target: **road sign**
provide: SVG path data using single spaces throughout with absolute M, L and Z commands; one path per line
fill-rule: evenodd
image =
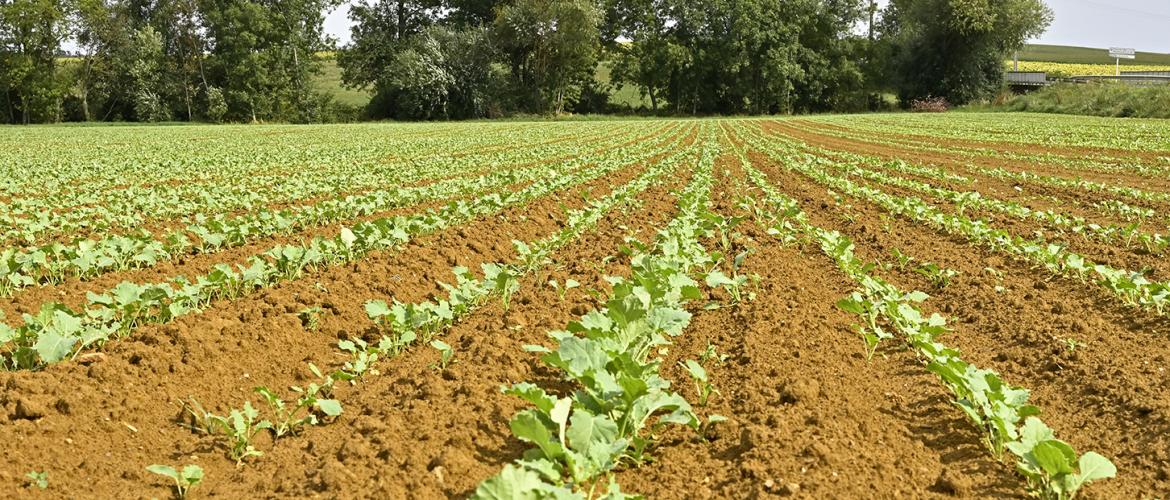
M 1123 48 L 1111 47 L 1109 50 L 1109 55 L 1114 58 L 1121 59 L 1136 59 L 1136 53 L 1135 49 L 1131 48 Z

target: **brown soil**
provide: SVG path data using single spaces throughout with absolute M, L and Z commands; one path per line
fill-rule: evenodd
M 547 334 L 600 304 L 594 293 L 609 288 L 604 276 L 629 274 L 629 261 L 618 250 L 628 235 L 648 242 L 677 211 L 675 193 L 692 179 L 695 155 L 574 241 L 553 253 L 552 263 L 524 279 L 508 310 L 493 298 L 441 335 L 455 349 L 455 363 L 442 372 L 434 368 L 439 353 L 422 342 L 397 357 L 385 358 L 359 384 L 338 383 L 334 395 L 345 407 L 342 416 L 275 441 L 262 432 L 254 445 L 265 454 L 237 467 L 219 441 L 189 429 L 180 401 L 192 398 L 219 415 L 250 401 L 268 412 L 252 389 L 266 385 L 291 400 L 290 386 L 313 383 L 309 362 L 331 372 L 348 359 L 336 346 L 339 339 L 379 335 L 362 308 L 371 299 L 417 302 L 443 293 L 439 281 L 453 281 L 450 267 L 515 260 L 512 239 L 536 240 L 562 229 L 566 212 L 604 195 L 667 156 L 659 155 L 576 187 L 411 241 L 398 250 L 374 252 L 351 264 L 331 266 L 162 325 L 144 325 L 82 358 L 35 372 L 0 372 L 0 440 L 6 443 L 0 475 L 0 498 L 166 498 L 173 494 L 167 479 L 146 472 L 149 464 L 199 464 L 207 474 L 193 498 L 462 498 L 529 447 L 512 436 L 507 422 L 526 403 L 500 393 L 500 387 L 522 380 L 572 390 L 521 346 L 549 343 Z M 1020 498 L 1027 492 L 1011 461 L 995 461 L 942 384 L 899 341 L 886 341 L 870 361 L 848 315 L 834 305 L 855 287 L 814 244 L 783 246 L 750 219 L 736 228 L 735 250 L 750 249 L 743 271 L 760 277 L 752 300 L 730 306 L 723 291 L 707 291 L 722 306 L 711 310 L 695 303 L 691 326 L 662 353 L 662 375 L 704 415 L 727 416 L 703 440 L 690 430 L 669 427 L 658 435 L 652 461 L 614 474 L 624 491 L 656 498 L 859 498 Z M 890 265 L 875 272 L 901 288 L 931 293 L 923 309 L 947 315 L 952 331 L 941 338 L 977 366 L 995 369 L 1011 384 L 1030 389 L 1046 423 L 1080 451 L 1095 450 L 1117 463 L 1119 477 L 1087 486 L 1083 498 L 1158 498 L 1170 492 L 1170 380 L 1164 368 L 1170 356 L 1170 319 L 1127 308 L 1099 286 L 1061 278 L 916 222 L 892 216 L 868 200 L 845 198 L 841 204 L 822 186 L 755 150 L 747 157 L 781 191 L 798 200 L 813 224 L 848 235 L 862 258 Z M 769 123 L 765 131 L 844 151 L 939 165 L 978 179 L 973 186 L 942 184 L 1106 220 L 1106 216 L 1064 202 L 1084 193 L 1018 191 L 980 175 L 968 160 L 875 146 Z M 90 282 L 32 289 L 0 305 L 10 313 L 59 297 L 76 302 L 87 291 L 125 280 L 150 281 L 241 259 L 273 244 L 336 231 L 331 226 L 130 273 L 114 273 Z M 726 146 L 716 165 L 711 209 L 725 215 L 743 214 L 744 173 Z M 1125 267 L 1148 265 L 1164 276 L 1170 267 L 1155 258 L 1093 242 L 1078 242 L 1074 250 Z M 698 358 L 711 345 L 727 359 L 705 364 L 717 392 L 704 407 L 679 361 Z M 961 273 L 940 290 L 912 270 L 891 265 L 893 249 Z M 1046 228 L 978 211 L 970 213 L 1019 234 Z M 310 331 L 297 316 L 307 307 L 321 307 L 319 328 Z M 48 472 L 48 489 L 30 487 L 24 475 L 32 470 Z M 561 301 L 548 279 L 580 281 Z M 678 130 L 686 147 L 696 142 L 700 121 Z M 663 127 L 647 128 L 647 140 L 664 141 Z M 897 195 L 912 194 L 887 186 L 855 180 Z
M 1039 233 L 1049 242 L 1062 244 L 1070 250 L 1092 260 L 1096 263 L 1110 265 L 1111 267 L 1136 271 L 1148 269 L 1147 278 L 1162 281 L 1170 279 L 1170 263 L 1164 254 L 1153 254 L 1138 245 L 1127 247 L 1120 241 L 1108 242 L 1075 234 L 1059 226 L 1041 224 L 1031 219 L 1025 220 L 998 212 L 965 206 L 962 214 L 973 219 L 980 219 L 997 228 L 1023 238 L 1034 239 Z M 958 213 L 958 206 L 944 199 L 916 191 L 855 177 L 849 177 L 856 184 L 877 189 L 895 196 L 919 198 L 949 213 Z M 955 189 L 964 191 L 975 190 L 986 196 L 993 193 L 983 185 Z M 1035 203 L 1029 203 L 1030 208 L 1052 210 L 1058 213 L 1069 213 L 1069 210 L 1061 210 L 1059 206 L 1042 207 Z M 918 181 L 952 189 L 947 183 L 932 179 L 914 178 Z M 1091 222 L 1128 225 L 1119 221 L 1104 221 L 1099 218 L 1088 218 Z M 841 176 L 841 172 L 830 170 L 831 175 Z
M 913 163 L 946 167 L 961 175 L 976 179 L 978 184 L 1003 185 L 1007 183 L 996 181 L 980 171 L 978 167 L 1003 168 L 1010 171 L 1024 171 L 1036 174 L 1072 178 L 1062 168 L 1029 163 L 1024 169 L 1018 163 L 1002 161 L 991 158 L 967 158 L 956 155 L 898 149 L 883 145 L 837 138 L 826 135 L 811 134 L 778 122 L 768 122 L 764 127 L 768 131 L 817 145 L 826 149 L 845 151 L 887 159 L 900 159 Z M 1018 185 L 1027 191 L 1055 197 L 1071 204 L 1073 199 L 1082 206 L 1089 207 L 1093 204 L 1113 200 L 1120 200 L 1135 206 L 1154 208 L 1158 213 L 1163 224 L 1170 220 L 1170 202 L 1154 202 L 1108 193 L 1095 192 L 1081 189 L 1056 187 L 1030 181 L 1012 184 L 1013 189 Z
M 470 224 L 413 240 L 400 251 L 376 252 L 355 263 L 327 269 L 232 302 L 220 301 L 205 313 L 182 317 L 170 324 L 144 326 L 130 339 L 106 346 L 103 360 L 88 366 L 74 362 L 60 363 L 43 371 L 0 374 L 0 399 L 7 410 L 0 434 L 22 444 L 9 452 L 6 471 L 49 470 L 53 487 L 43 493 L 139 491 L 142 496 L 163 496 L 167 491 L 142 468 L 151 463 L 199 463 L 210 477 L 200 494 L 247 495 L 235 474 L 256 474 L 249 466 L 237 469 L 211 441 L 181 427 L 179 400 L 192 395 L 207 408 L 222 413 L 250 398 L 253 386 L 281 388 L 309 383 L 308 362 L 331 368 L 343 361 L 335 345 L 338 338 L 369 333 L 373 325 L 365 317 L 363 303 L 376 298 L 416 302 L 441 291 L 436 281 L 451 281 L 450 267 L 462 264 L 477 270 L 479 263 L 514 259 L 511 239 L 532 240 L 558 231 L 564 212 L 584 205 L 579 189 L 551 195 Z M 627 182 L 644 168 L 638 165 L 584 185 L 591 197 L 603 196 L 614 186 Z M 296 312 L 311 305 L 324 308 L 319 332 L 305 332 Z M 337 391 L 344 404 L 360 394 L 374 395 L 383 406 L 387 395 L 365 384 Z M 388 387 L 401 391 L 406 381 L 398 377 L 400 360 L 395 358 L 381 367 Z M 316 484 L 337 485 L 346 481 L 333 466 L 314 473 Z M 0 488 L 11 494 L 21 491 L 23 472 L 0 476 Z M 289 440 L 288 444 L 259 442 L 258 447 L 278 456 L 286 446 L 311 446 L 313 441 Z M 251 476 L 270 493 L 284 495 L 271 474 Z M 358 411 L 349 411 L 341 420 L 355 419 L 364 428 L 370 421 Z M 415 357 L 427 358 L 432 354 L 426 346 L 416 349 Z M 452 342 L 462 359 L 469 356 L 463 344 Z M 450 404 L 441 413 L 459 414 Z M 313 472 L 286 466 L 280 470 Z M 294 462 L 304 465 L 303 455 Z
M 334 192 L 300 199 L 277 200 L 252 209 L 237 209 L 218 212 L 204 212 L 204 215 L 222 215 L 229 218 L 245 214 L 257 209 L 279 210 L 317 203 L 328 200 L 352 195 L 358 196 L 382 189 L 387 186 L 375 186 Z M 421 186 L 448 179 L 479 176 L 489 172 L 498 172 L 503 170 L 529 168 L 570 159 L 578 155 L 545 158 L 538 161 L 522 161 L 466 170 L 432 177 L 408 183 L 400 183 L 394 187 L 404 188 Z M 527 147 L 555 144 L 571 140 L 606 144 L 602 147 L 593 149 L 582 154 L 593 154 L 626 147 L 660 136 L 670 127 L 661 126 L 628 140 L 614 144 L 609 144 L 622 134 L 595 134 L 586 136 L 564 137 L 532 144 Z M 163 218 L 149 218 L 135 230 L 144 229 L 156 234 L 164 234 L 168 231 L 184 227 L 189 223 L 186 215 Z M 57 242 L 64 243 L 86 238 L 104 237 L 122 231 L 98 230 L 82 228 L 68 234 L 53 235 L 49 234 L 38 236 L 44 243 Z M 493 147 L 456 154 L 444 153 L 385 161 L 391 163 L 401 162 L 406 165 L 413 161 L 420 161 L 435 157 L 445 157 L 458 158 L 495 153 L 509 149 L 516 149 L 516 144 L 506 147 Z M 75 207 L 55 207 L 55 211 L 67 211 L 88 205 L 79 205 Z M 0 240 L 0 244 L 14 244 L 16 242 Z
M 472 198 L 469 196 L 458 196 L 404 207 L 321 226 L 308 227 L 295 234 L 258 239 L 246 245 L 210 253 L 183 256 L 175 260 L 164 261 L 150 267 L 104 274 L 84 281 L 72 278 L 60 284 L 30 287 L 16 292 L 9 298 L 0 298 L 0 312 L 7 313 L 10 325 L 23 324 L 19 319 L 23 313 L 36 313 L 42 304 L 52 301 L 59 302 L 75 309 L 86 304 L 86 292 L 102 293 L 123 281 L 138 283 L 163 282 L 179 276 L 197 276 L 205 274 L 217 263 L 242 264 L 250 257 L 280 244 L 300 244 L 317 236 L 333 237 L 341 226 L 351 226 L 355 223 L 390 216 L 423 212 L 429 209 L 440 207 L 451 201 Z M 676 135 L 672 137 L 644 136 L 641 140 L 652 140 L 661 145 L 676 139 Z M 514 191 L 525 187 L 531 183 L 519 183 L 498 189 Z M 631 147 L 636 141 L 628 141 L 617 148 Z M 512 168 L 533 168 L 533 164 L 522 164 Z
M 1170 358 L 1170 347 L 1163 339 L 1170 330 L 1170 320 L 1130 310 L 1095 285 L 1054 278 L 1008 257 L 971 246 L 965 240 L 936 233 L 920 224 L 897 218 L 883 217 L 882 209 L 865 201 L 852 199 L 849 207 L 837 206 L 824 187 L 776 166 L 771 160 L 756 154 L 755 163 L 768 172 L 774 184 L 801 202 L 817 226 L 841 231 L 858 245 L 858 254 L 867 260 L 889 262 L 894 248 L 915 258 L 918 263 L 931 262 L 962 273 L 941 291 L 911 270 L 889 270 L 881 274 L 903 289 L 920 289 L 933 294 L 926 308 L 951 316 L 954 330 L 943 342 L 960 349 L 969 362 L 999 371 L 1008 382 L 1032 390 L 1032 401 L 1044 410 L 1043 418 L 1061 437 L 1082 451 L 1095 450 L 1113 459 L 1120 471 L 1118 478 L 1096 484 L 1086 490 L 1092 498 L 1136 498 L 1153 491 L 1170 491 L 1170 436 L 1167 418 L 1170 407 L 1170 388 L 1164 370 L 1154 368 Z M 1070 351 L 1066 338 L 1083 344 Z M 1118 357 L 1119 352 L 1142 353 L 1134 357 Z M 986 268 L 1002 272 L 1002 278 L 994 277 Z
M 695 438 L 694 432 L 670 431 L 657 451 L 655 463 L 617 475 L 623 490 L 645 494 L 650 498 L 750 498 L 785 495 L 813 498 L 984 496 L 1012 497 L 1022 489 L 1011 469 L 990 459 L 976 433 L 951 406 L 947 393 L 908 351 L 891 352 L 867 363 L 861 339 L 854 334 L 854 318 L 836 308 L 834 303 L 855 288 L 817 248 L 784 248 L 753 223 L 741 224 L 742 244 L 753 250 L 745 262 L 745 272 L 761 276 L 756 300 L 711 311 L 698 311 L 691 325 L 665 356 L 664 374 L 689 401 L 698 401 L 696 390 L 678 361 L 697 358 L 711 343 L 728 361 L 707 366 L 718 393 L 699 413 L 724 415 L 730 420 L 716 425 L 709 443 Z M 731 182 L 724 177 L 715 191 L 715 211 L 729 214 L 738 212 Z M 743 179 L 736 166 L 731 177 Z
M 909 145 L 922 144 L 938 147 L 976 150 L 980 152 L 1001 152 L 1025 155 L 1047 155 L 1076 160 L 1088 159 L 1124 168 L 1135 161 L 1151 165 L 1164 165 L 1164 160 L 1170 153 L 1149 152 L 1109 148 L 1062 146 L 971 140 L 903 133 L 884 133 L 873 131 L 853 129 L 839 125 L 808 120 L 795 120 L 792 122 L 813 130 L 842 132 L 850 135 L 898 142 Z M 1141 175 L 1135 171 L 1134 175 Z

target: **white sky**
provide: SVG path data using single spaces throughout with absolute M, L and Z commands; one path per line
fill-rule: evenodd
M 1047 32 L 1034 42 L 1041 43 L 1095 47 L 1102 48 L 1114 46 L 1135 48 L 1140 51 L 1170 53 L 1170 0 L 1045 0 L 1055 13 L 1055 19 Z M 339 40 L 339 44 L 343 45 L 349 41 L 348 2 L 331 13 L 325 21 L 326 31 Z M 888 0 L 878 0 L 878 4 L 884 6 Z

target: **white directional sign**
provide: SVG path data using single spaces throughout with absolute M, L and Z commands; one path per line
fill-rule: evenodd
M 1121 58 L 1128 59 L 1135 59 L 1136 55 L 1135 49 L 1131 48 L 1123 48 L 1111 47 L 1109 50 L 1110 57 L 1121 59 Z

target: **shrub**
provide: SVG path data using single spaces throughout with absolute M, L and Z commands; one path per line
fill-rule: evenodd
M 910 106 L 911 111 L 916 112 L 932 112 L 936 113 L 940 112 L 944 112 L 948 110 L 950 106 L 947 100 L 942 97 L 924 97 L 926 98 L 916 99 L 911 101 Z

